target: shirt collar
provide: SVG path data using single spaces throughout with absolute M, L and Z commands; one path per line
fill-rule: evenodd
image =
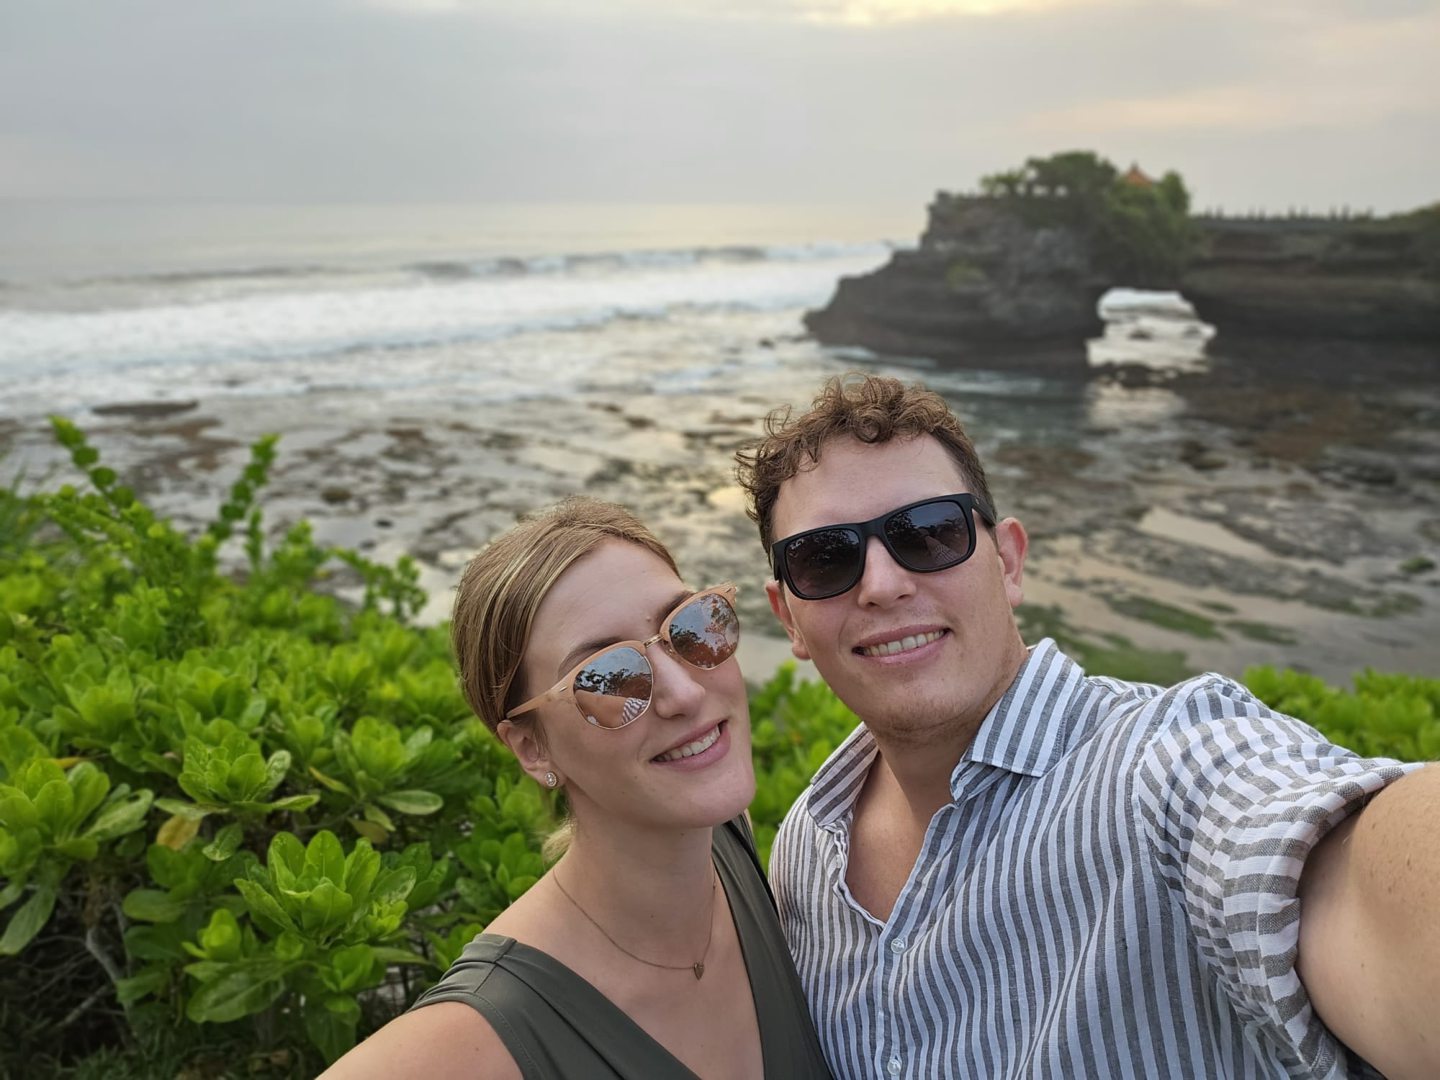
M 1072 727 L 1071 706 L 1085 676 L 1082 668 L 1062 653 L 1054 641 L 1047 637 L 1032 648 L 1015 678 L 982 723 L 976 737 L 961 758 L 951 778 L 952 797 L 960 799 L 961 776 L 968 761 L 982 763 L 1032 777 L 1044 776 L 1059 760 L 1067 749 Z M 815 773 L 805 806 L 818 827 L 830 826 L 850 810 L 879 749 L 867 727 L 861 722 Z
M 973 742 L 961 758 L 961 764 L 971 760 L 1032 777 L 1044 776 L 1066 752 L 1073 724 L 1072 705 L 1085 677 L 1083 669 L 1060 651 L 1053 639 L 1046 638 L 1033 647 L 1015 678 L 982 723 Z M 952 775 L 952 792 L 957 781 Z

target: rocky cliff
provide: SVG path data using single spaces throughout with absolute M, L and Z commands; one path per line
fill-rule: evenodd
M 980 364 L 1000 356 L 1006 364 L 1050 367 L 1083 364 L 1085 354 L 1074 345 L 1103 331 L 1096 304 L 1109 285 L 1083 235 L 1067 227 L 1033 228 L 992 200 L 966 200 L 963 205 L 941 194 L 930 208 L 930 221 L 917 249 L 896 251 L 887 265 L 867 275 L 843 279 L 827 307 L 807 314 L 806 325 L 820 341 L 860 345 L 882 353 L 926 356 L 953 362 Z
M 822 342 L 978 366 L 1083 368 L 1086 341 L 1102 333 L 1097 301 L 1111 287 L 1178 288 L 1224 341 L 1240 337 L 1440 344 L 1440 210 L 1377 220 L 1248 220 L 1195 218 L 1191 251 L 1173 280 L 1131 281 L 1104 264 L 1093 232 L 1072 224 L 1043 224 L 1043 215 L 1018 213 L 1014 200 L 940 194 L 929 209 L 929 223 L 917 249 L 896 251 L 888 264 L 867 275 L 843 279 L 828 305 L 806 315 L 806 327 Z
M 1440 344 L 1440 212 L 1374 220 L 1297 219 L 1248 221 L 1217 218 L 1197 219 L 1199 243 L 1182 276 L 1180 288 L 1202 319 L 1214 325 L 1220 338 L 1257 337 Z

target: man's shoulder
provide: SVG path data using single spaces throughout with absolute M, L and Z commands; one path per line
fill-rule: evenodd
M 1107 732 L 1123 737 L 1139 750 L 1161 739 L 1172 738 L 1183 732 L 1240 718 L 1280 717 L 1243 685 L 1220 673 L 1207 671 L 1167 686 L 1088 675 L 1085 681 L 1090 699 L 1079 711 L 1088 718 L 1092 736 Z

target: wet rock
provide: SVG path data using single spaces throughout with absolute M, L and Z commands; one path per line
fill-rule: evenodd
M 1328 467 L 1320 471 L 1343 480 L 1362 485 L 1388 487 L 1396 485 L 1399 478 L 1397 469 L 1388 463 L 1378 462 L 1353 461 Z
M 353 498 L 353 493 L 348 487 L 338 486 L 330 486 L 322 489 L 320 493 L 321 497 L 326 503 L 335 504 L 347 502 Z
M 1228 464 L 1228 460 L 1218 454 L 1202 443 L 1196 440 L 1186 440 L 1181 447 L 1179 455 L 1181 461 L 1197 471 L 1213 471 L 1225 468 Z
M 167 417 L 195 409 L 199 404 L 198 400 L 185 400 L 183 401 L 165 401 L 121 403 L 93 406 L 91 412 L 101 416 L 123 416 L 138 419 L 151 419 Z

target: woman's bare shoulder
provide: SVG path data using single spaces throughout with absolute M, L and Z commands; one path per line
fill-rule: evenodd
M 511 1055 L 488 1021 L 476 1009 L 459 1002 L 439 1002 L 399 1016 L 335 1062 L 322 1076 L 322 1080 L 379 1080 L 413 1076 L 436 1080 L 520 1080 L 520 1072 Z

